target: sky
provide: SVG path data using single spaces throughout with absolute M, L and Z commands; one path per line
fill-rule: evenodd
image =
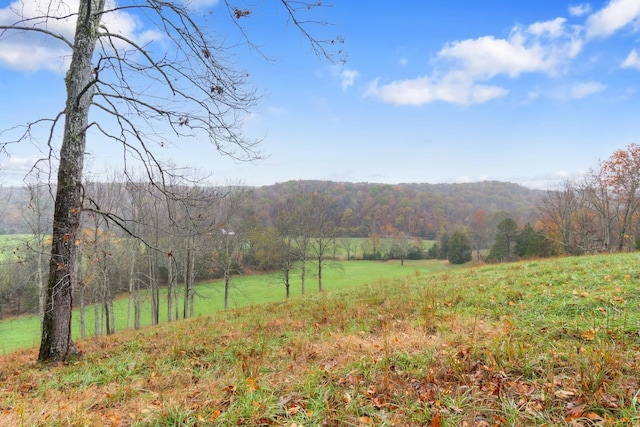
M 190 3 L 195 16 L 214 36 L 229 42 L 235 65 L 249 74 L 249 83 L 262 95 L 257 105 L 243 120 L 244 135 L 260 140 L 265 159 L 242 163 L 220 156 L 207 140 L 175 141 L 159 150 L 160 158 L 197 169 L 215 183 L 239 183 L 256 186 L 301 179 L 381 183 L 455 183 L 491 180 L 514 182 L 532 188 L 551 189 L 564 179 L 576 179 L 618 150 L 640 141 L 640 0 L 620 0 L 581 2 L 558 0 L 517 1 L 509 0 L 460 0 L 368 1 L 336 0 L 304 13 L 301 19 L 312 21 L 305 29 L 319 39 L 340 37 L 345 63 L 318 57 L 276 2 L 242 2 L 252 13 L 238 21 L 256 47 L 247 46 L 234 24 L 224 19 L 221 2 L 202 0 Z M 70 51 L 56 40 L 6 33 L 0 37 L 0 130 L 53 115 L 64 107 L 64 75 Z M 37 158 L 49 155 L 45 144 L 21 144 L 9 146 L 9 157 L 0 160 L 0 184 L 20 183 Z M 111 141 L 89 140 L 86 171 L 94 174 L 120 168 L 121 152 Z M 162 36 L 135 16 L 123 12 L 109 24 L 143 42 L 158 43 Z M 0 1 L 0 26 L 14 23 L 11 6 L 27 10 L 40 0 Z M 49 28 L 72 35 L 73 21 L 62 19 Z M 72 7 L 78 0 L 67 0 Z

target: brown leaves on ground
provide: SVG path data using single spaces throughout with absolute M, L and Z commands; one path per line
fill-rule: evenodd
M 630 407 L 640 388 L 638 376 L 638 342 L 626 349 L 597 347 L 599 331 L 594 328 L 563 337 L 574 345 L 572 352 L 562 352 L 558 343 L 542 351 L 531 347 L 531 338 L 517 339 L 521 332 L 513 319 L 482 319 L 457 316 L 455 305 L 430 300 L 427 307 L 401 298 L 396 301 L 373 294 L 346 307 L 338 297 L 236 310 L 223 316 L 201 318 L 80 342 L 85 358 L 69 364 L 46 368 L 34 363 L 36 350 L 13 353 L 0 359 L 0 425 L 105 425 L 110 426 L 161 425 L 179 414 L 185 425 L 359 425 L 446 426 L 491 427 L 513 425 L 553 425 L 588 426 L 633 424 L 624 406 Z

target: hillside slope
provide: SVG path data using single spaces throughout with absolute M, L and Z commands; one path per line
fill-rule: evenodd
M 347 183 L 341 182 L 300 180 L 254 188 L 251 210 L 266 222 L 274 210 L 276 204 L 297 193 L 318 191 L 335 197 L 343 213 L 347 208 L 351 210 L 350 224 L 344 224 L 356 235 L 365 236 L 376 222 L 388 223 L 412 234 L 418 234 L 422 237 L 433 238 L 443 224 L 464 224 L 479 208 L 489 213 L 499 211 L 507 212 L 515 219 L 521 222 L 535 221 L 537 203 L 542 192 L 511 183 L 491 181 L 455 184 L 403 184 Z M 26 188 L 0 187 L 0 234 L 31 233 L 24 216 L 31 200 Z M 47 191 L 43 191 L 39 207 L 42 211 L 43 230 L 49 226 L 47 219 L 52 217 L 53 203 Z
M 494 426 L 499 425 L 637 425 L 640 421 L 639 395 L 640 327 L 639 255 L 625 254 L 495 265 L 427 275 L 415 274 L 391 281 L 374 283 L 346 292 L 337 291 L 282 303 L 261 305 L 79 343 L 86 357 L 63 366 L 43 367 L 33 363 L 34 351 L 19 352 L 0 358 L 0 425 L 134 425 L 138 426 L 275 425 L 432 425 Z

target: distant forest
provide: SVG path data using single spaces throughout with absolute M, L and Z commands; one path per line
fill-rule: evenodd
M 434 240 L 443 232 L 467 225 L 478 209 L 482 209 L 486 214 L 501 213 L 501 217 L 508 216 L 520 224 L 534 223 L 539 214 L 538 207 L 543 191 L 530 189 L 514 183 L 492 181 L 451 184 L 398 184 L 354 183 L 323 181 L 300 180 L 259 187 L 250 187 L 246 205 L 261 225 L 267 226 L 272 224 L 279 204 L 296 195 L 318 192 L 335 199 L 341 216 L 340 237 L 366 237 L 374 233 L 379 233 L 383 226 L 390 226 L 412 237 Z M 31 197 L 27 187 L 0 187 L 0 235 L 31 233 L 32 228 L 23 214 L 30 205 Z M 51 218 L 53 204 L 38 201 L 42 218 Z M 111 186 L 115 184 L 94 184 L 90 187 L 99 192 L 100 185 Z

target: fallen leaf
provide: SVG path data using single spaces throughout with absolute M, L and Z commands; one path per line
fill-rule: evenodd
M 247 386 L 250 391 L 257 391 L 259 388 L 255 379 L 250 377 L 251 378 L 247 378 L 246 381 Z
M 588 341 L 592 341 L 595 339 L 596 331 L 593 329 L 589 329 L 589 330 L 582 332 L 581 335 L 584 339 Z
M 562 389 L 554 391 L 554 395 L 557 397 L 563 399 L 575 396 L 575 392 L 570 390 L 565 390 Z
M 430 427 L 442 427 L 442 420 L 441 413 L 438 411 L 434 413 L 430 423 Z
M 585 404 L 576 405 L 573 403 L 569 403 L 568 405 L 567 403 L 567 408 L 565 416 L 565 421 L 570 422 L 574 420 L 578 419 L 582 417 L 584 412 Z
M 293 406 L 287 409 L 287 414 L 290 416 L 296 415 L 299 411 L 301 409 L 300 406 L 296 406 L 298 405 L 294 406 Z

